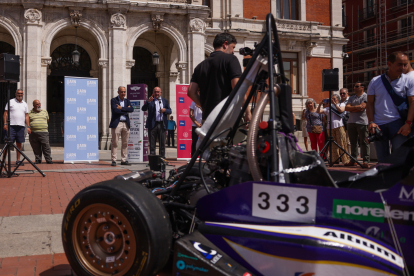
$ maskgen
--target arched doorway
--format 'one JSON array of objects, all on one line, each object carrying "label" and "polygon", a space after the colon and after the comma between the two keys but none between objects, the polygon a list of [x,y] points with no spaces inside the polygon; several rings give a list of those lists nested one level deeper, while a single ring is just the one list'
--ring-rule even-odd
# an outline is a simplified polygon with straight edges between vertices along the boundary
[{"label": "arched doorway", "polygon": [[64,76],[85,77],[90,77],[91,61],[89,54],[82,48],[78,44],[77,49],[80,53],[79,65],[74,64],[72,60],[72,53],[75,49],[75,44],[65,44],[56,48],[51,55],[52,60],[49,67],[50,73],[47,79],[47,110],[49,113],[49,137],[50,143],[63,143],[64,139],[61,134],[61,124],[64,118]]},{"label": "arched doorway", "polygon": [[135,61],[135,65],[131,69],[131,84],[148,84],[148,96],[151,96],[154,87],[158,86],[158,80],[155,75],[156,71],[156,66],[152,64],[152,54],[147,49],[140,47],[133,47],[133,58]]},{"label": "arched doorway", "polygon": [[[1,114],[1,118],[2,126],[6,122],[3,122],[3,114],[5,106],[7,102],[7,83],[5,82],[0,82],[0,107],[2,111]],[[15,47],[14,47],[8,43],[1,41],[0,42],[0,53],[16,54],[15,53]],[[16,88],[17,90],[17,83],[11,83],[10,86],[10,97],[14,99]],[[4,133],[3,126],[2,128],[1,126],[0,133],[1,143],[4,143]],[[30,104],[29,107],[30,109]]]}]

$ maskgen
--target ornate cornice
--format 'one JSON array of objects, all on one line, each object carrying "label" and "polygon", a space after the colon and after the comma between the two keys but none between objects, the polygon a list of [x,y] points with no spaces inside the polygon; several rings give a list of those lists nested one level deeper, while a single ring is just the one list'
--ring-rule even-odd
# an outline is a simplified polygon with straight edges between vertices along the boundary
[{"label": "ornate cornice", "polygon": [[178,77],[179,72],[177,72],[171,71],[170,73],[170,77]]},{"label": "ornate cornice", "polygon": [[186,69],[187,65],[187,63],[183,62],[179,62],[175,64],[178,71],[181,71]]},{"label": "ornate cornice", "polygon": [[42,57],[41,60],[41,65],[45,67],[46,66],[50,65],[52,61],[52,58],[50,57]]},{"label": "ornate cornice", "polygon": [[39,24],[41,19],[42,19],[42,15],[41,11],[40,11],[36,9],[27,9],[24,14],[25,20],[26,18],[26,23],[35,24]]},{"label": "ornate cornice", "polygon": [[202,20],[199,18],[193,18],[189,23],[190,31],[193,32],[203,33],[204,34],[206,27],[206,23]]},{"label": "ornate cornice", "polygon": [[107,68],[108,66],[108,60],[105,60],[101,59],[98,61],[98,65],[103,68]]},{"label": "ornate cornice", "polygon": [[307,48],[306,52],[307,56],[312,56],[312,52],[313,48],[317,47],[318,44],[316,42],[308,41],[305,44],[306,48]]},{"label": "ornate cornice", "polygon": [[277,27],[278,31],[285,30],[294,31],[298,31],[307,32],[312,30],[311,25],[308,23],[298,22],[294,22],[290,21],[288,22],[277,22]]},{"label": "ornate cornice", "polygon": [[116,13],[111,16],[110,21],[112,25],[112,27],[120,28],[124,28],[126,24],[126,16],[120,13]]},{"label": "ornate cornice", "polygon": [[82,14],[82,9],[70,9],[70,15],[72,24],[76,26],[79,26],[80,20],[81,22]]},{"label": "ornate cornice", "polygon": [[288,40],[287,42],[287,46],[288,50],[293,50],[294,46],[295,46],[297,41],[295,40]]},{"label": "ornate cornice", "polygon": [[153,28],[156,30],[159,30],[164,20],[164,13],[152,13],[151,15],[151,19],[153,24]]},{"label": "ornate cornice", "polygon": [[134,65],[135,67],[135,60],[130,60],[126,61],[126,68],[129,69],[131,69]]}]

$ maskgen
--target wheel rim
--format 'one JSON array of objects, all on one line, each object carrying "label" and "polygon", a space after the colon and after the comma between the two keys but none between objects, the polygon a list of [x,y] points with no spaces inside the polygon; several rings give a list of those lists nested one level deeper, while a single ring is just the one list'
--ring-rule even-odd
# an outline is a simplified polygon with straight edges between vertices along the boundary
[{"label": "wheel rim", "polygon": [[73,226],[72,237],[74,244],[75,253],[80,261],[87,271],[93,275],[124,275],[133,265],[136,254],[136,238],[130,223],[124,215],[117,209],[109,205],[103,204],[93,204],[83,209],[78,215]]}]

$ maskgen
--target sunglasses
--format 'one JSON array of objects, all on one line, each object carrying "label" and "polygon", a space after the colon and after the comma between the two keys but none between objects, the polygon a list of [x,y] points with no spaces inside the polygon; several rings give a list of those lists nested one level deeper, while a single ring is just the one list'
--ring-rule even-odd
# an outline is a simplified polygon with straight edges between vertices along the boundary
[{"label": "sunglasses", "polygon": [[362,85],[360,86],[356,86],[358,85],[354,86],[355,88],[364,87]]},{"label": "sunglasses", "polygon": [[340,95],[345,95],[347,93],[340,93]]}]

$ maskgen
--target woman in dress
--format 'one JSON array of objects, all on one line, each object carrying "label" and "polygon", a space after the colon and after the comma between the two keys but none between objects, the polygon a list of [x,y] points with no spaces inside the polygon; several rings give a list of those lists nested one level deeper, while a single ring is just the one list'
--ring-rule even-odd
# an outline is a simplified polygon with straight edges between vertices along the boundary
[{"label": "woman in dress", "polygon": [[307,121],[305,115],[305,113],[307,109],[304,109],[302,113],[301,124],[302,135],[304,139],[304,143],[305,145],[306,151],[309,151],[308,140],[308,133],[306,128],[307,126]]},{"label": "woman in dress", "polygon": [[311,144],[311,149],[318,152],[318,146],[320,152],[324,146],[325,136],[323,130],[323,123],[324,115],[316,112],[316,102],[310,97],[306,102],[306,110],[304,113],[307,123],[306,127]]}]

